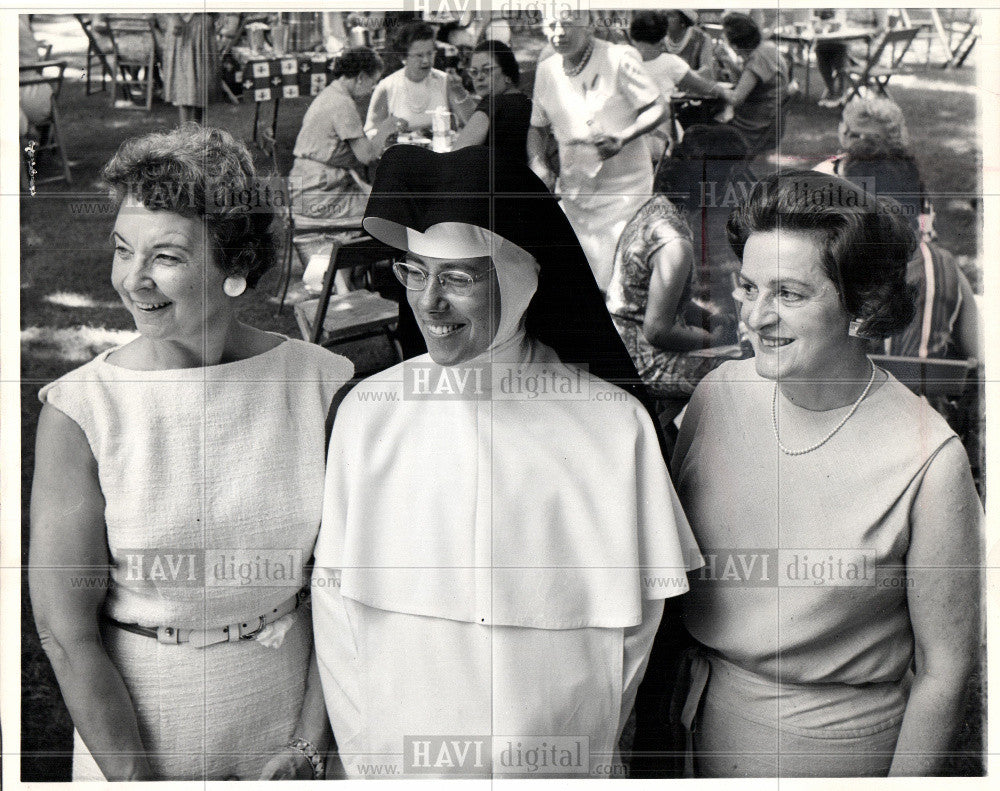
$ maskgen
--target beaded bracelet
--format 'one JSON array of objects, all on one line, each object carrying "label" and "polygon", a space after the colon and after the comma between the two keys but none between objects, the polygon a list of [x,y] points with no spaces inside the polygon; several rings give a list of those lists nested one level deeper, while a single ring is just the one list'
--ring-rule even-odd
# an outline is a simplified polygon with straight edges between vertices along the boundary
[{"label": "beaded bracelet", "polygon": [[325,763],[324,758],[320,755],[316,749],[308,740],[301,738],[295,738],[288,743],[287,747],[295,750],[299,752],[307,758],[312,766],[315,780],[324,778]]}]

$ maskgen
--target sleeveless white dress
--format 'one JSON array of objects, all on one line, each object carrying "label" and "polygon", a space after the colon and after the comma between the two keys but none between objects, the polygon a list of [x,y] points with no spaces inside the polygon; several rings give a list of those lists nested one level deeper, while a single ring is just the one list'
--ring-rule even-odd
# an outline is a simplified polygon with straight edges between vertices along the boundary
[{"label": "sleeveless white dress", "polygon": [[[212,629],[265,612],[290,598],[305,581],[289,562],[279,578],[275,564],[265,573],[260,563],[251,575],[229,574],[230,559],[310,558],[321,515],[325,453],[324,427],[332,397],[354,371],[348,360],[312,344],[288,338],[271,350],[246,360],[209,367],[158,371],[130,371],[107,361],[110,350],[41,389],[40,399],[66,414],[82,427],[94,454],[106,507],[107,538],[113,564],[105,612],[117,622]],[[280,646],[272,648],[251,639],[196,648],[189,644],[169,645],[107,625],[103,630],[104,644],[129,690],[155,777],[162,779],[256,778],[266,759],[290,738],[301,707],[311,643],[309,617],[299,612]],[[77,733],[73,766],[73,780],[104,779]],[[181,574],[171,573],[169,559],[182,559]]]}]

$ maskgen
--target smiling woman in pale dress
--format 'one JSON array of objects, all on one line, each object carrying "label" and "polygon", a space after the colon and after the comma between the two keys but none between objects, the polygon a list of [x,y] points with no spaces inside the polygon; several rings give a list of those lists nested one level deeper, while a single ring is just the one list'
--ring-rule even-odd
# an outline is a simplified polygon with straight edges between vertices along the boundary
[{"label": "smiling woman in pale dress", "polygon": [[[907,325],[914,308],[904,277],[915,240],[906,220],[887,203],[838,178],[801,170],[774,176],[757,185],[728,223],[729,239],[741,263],[736,294],[754,351],[753,359],[726,363],[701,380],[685,416],[673,462],[679,494],[703,552],[714,557],[718,572],[695,581],[684,603],[684,622],[698,645],[691,658],[692,687],[683,711],[692,732],[696,775],[714,777],[931,775],[940,772],[962,714],[963,691],[980,645],[981,510],[963,446],[941,416],[866,356],[868,340],[890,336]],[[721,572],[740,558],[759,560],[739,578]]]},{"label": "smiling woman in pale dress", "polygon": [[[321,510],[326,417],[334,395],[354,371],[350,361],[316,346],[250,327],[238,319],[242,295],[274,263],[273,210],[215,201],[259,188],[249,151],[225,132],[192,125],[127,141],[102,172],[120,206],[114,226],[111,280],[140,335],[42,388],[31,503],[30,592],[38,630],[76,729],[72,777],[77,780],[256,779],[272,755],[294,776],[313,777],[323,766],[313,761],[330,737],[322,707],[303,707],[312,644],[309,618],[299,610],[304,562],[311,554]],[[231,558],[235,568],[269,562],[274,571],[247,581],[225,571]]]}]

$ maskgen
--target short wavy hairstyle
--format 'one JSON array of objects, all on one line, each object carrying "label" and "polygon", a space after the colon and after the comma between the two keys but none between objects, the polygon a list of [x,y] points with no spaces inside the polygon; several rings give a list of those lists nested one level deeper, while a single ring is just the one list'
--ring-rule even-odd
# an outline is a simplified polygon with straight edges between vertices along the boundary
[{"label": "short wavy hairstyle", "polygon": [[426,40],[435,41],[436,37],[435,30],[430,24],[420,21],[416,21],[401,27],[395,37],[395,45],[400,57],[406,57],[413,43]]},{"label": "short wavy hairstyle", "polygon": [[[629,36],[632,40],[650,44],[655,44],[663,40],[667,33],[668,27],[666,12],[655,10],[642,10],[634,13],[629,28]],[[690,22],[683,15],[679,15],[686,22]]]},{"label": "short wavy hairstyle", "polygon": [[275,262],[277,250],[275,205],[281,203],[258,177],[248,148],[224,130],[188,123],[167,132],[156,132],[126,140],[103,169],[102,176],[119,208],[126,199],[134,199],[149,210],[171,212],[205,223],[217,267],[227,275],[243,275],[252,288]]},{"label": "short wavy hairstyle", "polygon": [[906,147],[909,143],[909,136],[904,115],[898,104],[887,97],[871,94],[859,95],[850,100],[845,106],[842,112],[842,119],[847,128],[855,131],[855,137],[880,137],[892,146]]},{"label": "short wavy hairstyle", "polygon": [[336,58],[333,71],[330,78],[335,80],[345,76],[352,79],[362,74],[379,76],[383,67],[382,59],[369,47],[362,46],[346,50]]},{"label": "short wavy hairstyle", "polygon": [[508,45],[500,41],[492,39],[488,39],[481,42],[474,47],[472,52],[487,52],[496,63],[500,70],[510,81],[512,85],[517,86],[520,81],[520,67],[512,50]]},{"label": "short wavy hairstyle", "polygon": [[835,285],[843,308],[853,318],[860,320],[860,336],[875,339],[889,337],[909,325],[915,313],[915,291],[906,281],[907,265],[916,249],[916,236],[894,200],[874,196],[847,180],[813,171],[781,171],[756,184],[742,205],[731,214],[727,223],[728,240],[737,257],[742,260],[747,239],[754,233],[778,230],[812,235],[820,246],[822,264],[826,275]]},{"label": "short wavy hairstyle", "polygon": [[740,13],[729,13],[723,18],[722,23],[725,37],[734,48],[748,50],[755,50],[762,41],[762,34],[758,25],[750,16]]}]

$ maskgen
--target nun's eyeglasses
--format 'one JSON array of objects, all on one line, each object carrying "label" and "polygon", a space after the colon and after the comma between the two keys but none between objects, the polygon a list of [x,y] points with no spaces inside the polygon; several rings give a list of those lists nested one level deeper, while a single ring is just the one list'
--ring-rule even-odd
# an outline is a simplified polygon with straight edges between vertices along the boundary
[{"label": "nun's eyeglasses", "polygon": [[[486,272],[475,275],[459,270],[447,270],[437,273],[436,278],[442,290],[450,294],[461,296],[468,296],[472,291],[476,283],[488,277],[494,267],[490,267]],[[403,286],[409,290],[422,291],[426,288],[430,275],[428,271],[403,261],[393,262],[393,270],[397,278]]]}]

